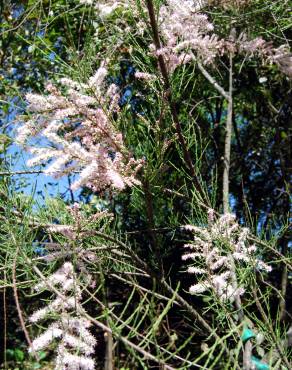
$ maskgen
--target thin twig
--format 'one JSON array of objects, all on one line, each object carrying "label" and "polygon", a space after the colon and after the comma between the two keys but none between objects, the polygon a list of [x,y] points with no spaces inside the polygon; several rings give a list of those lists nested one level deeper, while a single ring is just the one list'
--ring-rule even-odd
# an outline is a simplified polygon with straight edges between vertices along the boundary
[{"label": "thin twig", "polygon": [[[113,364],[114,344],[113,337],[112,333],[106,332],[104,333],[105,345],[106,345],[105,356],[104,370],[114,370]],[[106,288],[106,308],[108,312],[109,303],[108,300],[108,291]],[[108,327],[110,322],[108,317],[106,317],[106,323]]]},{"label": "thin twig", "polygon": [[[4,366],[6,370],[7,368],[7,354],[6,350],[7,342],[7,315],[6,296],[6,289],[4,286],[3,293],[3,306],[4,326],[3,348],[4,358]],[[6,281],[6,270],[4,270],[4,281]]]},{"label": "thin twig", "polygon": [[[229,94],[225,95],[225,92],[214,80],[210,81],[218,91],[222,90],[221,94],[228,100],[227,115],[225,131],[224,156],[223,185],[223,195],[222,199],[223,207],[223,213],[227,214],[230,208],[229,201],[229,175],[230,169],[231,147],[232,124],[233,108],[233,56],[230,52],[229,59]],[[235,295],[234,304],[237,310],[239,323],[243,323],[245,319],[240,295],[236,293],[238,289],[238,281],[236,273],[236,267],[234,258],[231,253],[228,258],[230,263],[231,279],[232,285]],[[252,365],[251,363],[252,343],[248,340],[243,347],[243,370],[250,370]],[[199,63],[199,67],[205,77],[209,75],[206,70],[204,73],[204,68]],[[211,80],[212,76],[208,76]]]},{"label": "thin twig", "polygon": [[[286,315],[286,297],[288,281],[288,271],[287,266],[283,262],[282,266],[281,285],[281,292],[279,308],[280,312],[279,314],[281,320],[285,320],[284,319]],[[285,257],[288,253],[288,237],[281,237],[283,245],[282,251]]]},{"label": "thin twig", "polygon": [[[156,358],[156,357],[139,346],[133,343],[126,338],[119,335],[113,332],[112,329],[107,326],[89,315],[82,309],[77,307],[79,314],[86,318],[102,330],[117,337],[117,339],[124,343],[126,345],[140,353],[146,358],[155,362],[163,366],[167,370],[174,370],[176,369],[167,364],[163,361]],[[27,263],[31,266],[36,273],[45,283],[51,291],[52,291],[60,298],[64,301],[66,301],[66,297],[56,289],[53,285],[49,283],[45,276],[42,273],[32,262],[29,258],[26,258]]]},{"label": "thin twig", "polygon": [[282,350],[282,348],[278,343],[276,335],[275,335],[273,327],[270,322],[261,304],[257,294],[257,290],[254,286],[253,290],[252,290],[256,305],[264,321],[266,326],[269,330],[270,333],[272,337],[278,353],[281,359],[287,368],[291,370],[291,365]]},{"label": "thin twig", "polygon": [[155,253],[156,253],[158,261],[160,264],[162,263],[159,248],[157,241],[156,234],[152,231],[154,228],[154,218],[153,199],[152,194],[149,186],[149,182],[146,178],[143,182],[143,188],[145,196],[145,202],[146,210],[148,225],[148,230],[147,230],[151,239],[153,248]]},{"label": "thin twig", "polygon": [[[138,337],[142,339],[144,341],[148,340],[147,341],[149,344],[157,346],[157,343],[152,342],[149,338],[147,338],[142,334],[137,331],[134,327],[130,326],[127,322],[123,321],[120,317],[114,314],[114,312],[110,311],[109,314],[118,322],[122,324]],[[198,368],[205,369],[205,367],[195,364],[193,362],[179,356],[175,354],[160,346],[159,345],[159,350],[164,353],[172,356],[172,358],[179,360],[186,364],[191,365]],[[85,287],[84,289],[89,296],[97,303],[101,306],[102,309],[105,309],[106,307],[102,302]]]},{"label": "thin twig", "polygon": [[[227,100],[229,100],[230,96],[216,81],[208,72],[198,60],[197,63],[199,69],[203,75],[211,84],[221,95],[223,97]],[[195,58],[194,54],[193,57]]]},{"label": "thin twig", "polygon": [[[21,175],[38,174],[42,174],[46,173],[48,175],[52,175],[53,173],[45,172],[45,170],[25,170],[21,171],[4,171],[0,172],[0,176],[10,176]],[[72,173],[76,173],[77,174],[81,172],[79,171],[72,171]],[[62,171],[54,171],[54,173],[58,172],[64,172]]]},{"label": "thin twig", "polygon": [[[164,296],[160,294],[149,290],[133,282],[121,277],[116,274],[110,274],[110,276],[111,276],[121,281],[122,281],[127,284],[137,288],[144,292],[149,293],[150,293],[154,296],[162,300],[166,300],[169,301],[169,298]],[[179,305],[179,303],[178,302],[174,300],[173,303],[177,305]]]},{"label": "thin twig", "polygon": [[225,132],[224,156],[224,160],[223,183],[223,213],[225,214],[229,212],[229,173],[230,169],[231,147],[232,124],[233,106],[233,92],[232,94],[233,86],[233,57],[230,53],[229,80],[229,96],[228,101],[227,116]]},{"label": "thin twig", "polygon": [[[191,155],[188,149],[187,144],[184,138],[182,128],[179,119],[175,101],[173,99],[167,68],[163,55],[159,54],[158,57],[158,62],[163,79],[164,87],[166,93],[165,95],[168,102],[173,120],[181,147],[182,149],[185,162],[189,170],[189,173],[193,181],[198,192],[204,201],[208,204],[208,200],[206,197],[194,167]],[[152,31],[154,44],[157,51],[161,49],[161,44],[160,40],[158,27],[155,13],[153,1],[151,0],[146,0],[150,23]]]},{"label": "thin twig", "polygon": [[[17,246],[15,253],[14,259],[13,260],[12,275],[13,285],[13,289],[14,297],[19,318],[21,326],[28,344],[29,344],[30,348],[34,348],[32,346],[32,342],[30,338],[29,334],[26,328],[25,322],[23,317],[22,310],[20,306],[17,288],[16,273],[16,267],[17,259],[19,252],[20,249],[18,244],[17,244],[15,239],[13,235],[12,236],[12,237],[14,241]],[[32,352],[34,356],[38,361],[39,359],[37,353],[33,350]]]}]

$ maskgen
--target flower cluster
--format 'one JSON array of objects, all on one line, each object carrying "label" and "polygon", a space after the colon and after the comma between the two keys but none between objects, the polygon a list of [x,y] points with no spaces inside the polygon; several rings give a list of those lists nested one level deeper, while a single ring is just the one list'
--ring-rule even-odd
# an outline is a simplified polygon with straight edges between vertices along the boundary
[{"label": "flower cluster", "polygon": [[112,84],[108,86],[106,82],[107,68],[103,63],[93,76],[89,78],[87,83],[79,83],[67,78],[59,79],[59,87],[51,84],[46,85],[47,95],[43,95],[28,93],[26,97],[32,117],[18,129],[16,141],[24,146],[33,135],[43,138],[42,143],[46,142],[51,145],[36,147],[30,146],[28,150],[35,156],[27,162],[28,166],[35,166],[52,160],[51,164],[46,168],[45,173],[56,177],[73,172],[80,172],[80,178],[71,185],[73,190],[86,185],[95,192],[110,186],[120,190],[140,182],[134,177],[143,162],[133,159],[125,147],[123,141],[122,134],[117,131],[113,124],[113,116],[117,114],[119,110],[118,102],[119,98],[117,85]]},{"label": "flower cluster", "polygon": [[278,47],[274,47],[272,43],[265,40],[261,37],[259,37],[249,40],[246,35],[247,34],[242,33],[236,41],[238,50],[239,52],[251,57],[253,56],[257,56],[267,62],[272,64],[276,64],[283,73],[292,78],[292,57],[286,44]]},{"label": "flower cluster", "polygon": [[126,8],[127,6],[127,2],[125,1],[120,1],[108,0],[105,2],[98,1],[94,0],[79,0],[81,4],[90,5],[94,5],[97,11],[98,15],[102,18],[106,18],[106,17],[111,15],[116,9],[121,7]]},{"label": "flower cluster", "polygon": [[96,341],[88,329],[92,323],[83,316],[84,311],[81,305],[81,291],[73,266],[70,262],[66,262],[62,267],[44,281],[40,282],[35,287],[36,292],[45,289],[55,292],[56,289],[59,293],[57,298],[45,307],[35,312],[30,318],[31,323],[35,323],[52,318],[56,319],[46,330],[46,331],[34,340],[29,350],[36,351],[47,349],[48,345],[58,340],[57,353],[55,364],[55,370],[64,370],[68,369],[75,370],[94,370],[95,365],[91,356],[94,352]]},{"label": "flower cluster", "polygon": [[135,78],[146,81],[152,81],[156,79],[156,76],[152,74],[144,72],[136,71],[135,74]]},{"label": "flower cluster", "polygon": [[177,0],[168,0],[166,5],[161,7],[159,15],[159,20],[160,30],[164,46],[160,50],[156,50],[156,54],[164,55],[169,69],[171,72],[179,65],[186,63],[195,58],[198,58],[205,64],[211,63],[222,48],[222,42],[214,33],[210,34],[214,29],[213,25],[209,22],[207,16],[199,12],[203,5],[203,1]]},{"label": "flower cluster", "polygon": [[235,297],[244,294],[244,288],[234,284],[234,262],[248,263],[262,270],[271,271],[271,267],[267,265],[262,261],[255,258],[256,246],[250,245],[248,240],[249,232],[248,228],[241,228],[237,222],[235,216],[231,214],[225,214],[216,221],[214,221],[212,209],[209,213],[209,223],[208,227],[201,227],[190,225],[183,226],[185,230],[191,231],[194,235],[192,242],[184,245],[190,251],[182,256],[182,260],[191,260],[195,261],[195,265],[189,267],[188,272],[197,275],[199,282],[190,287],[190,292],[194,294],[202,293],[209,289],[213,290],[221,301],[234,301]]},{"label": "flower cluster", "polygon": [[165,5],[160,8],[158,22],[163,45],[159,50],[155,50],[154,44],[149,46],[156,55],[163,55],[170,72],[174,71],[177,66],[188,63],[193,60],[198,60],[205,64],[212,64],[216,56],[232,52],[252,56],[256,55],[263,60],[277,65],[281,71],[290,77],[292,76],[292,58],[286,45],[275,47],[271,43],[266,41],[260,37],[254,39],[250,39],[243,33],[237,38],[231,35],[225,39],[220,38],[214,31],[214,27],[202,10],[205,6],[217,4],[225,7],[230,6],[242,7],[248,4],[249,0],[220,1],[206,0],[198,1],[184,0],[167,0]]}]

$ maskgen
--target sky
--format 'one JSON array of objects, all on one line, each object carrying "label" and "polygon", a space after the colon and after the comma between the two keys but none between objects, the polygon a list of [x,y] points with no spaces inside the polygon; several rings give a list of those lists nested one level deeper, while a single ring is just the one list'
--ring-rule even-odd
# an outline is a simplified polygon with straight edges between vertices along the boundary
[{"label": "sky", "polygon": [[[42,201],[46,195],[53,196],[64,195],[69,196],[68,186],[69,188],[68,178],[55,179],[49,176],[42,174],[24,174],[22,175],[18,174],[13,177],[17,180],[17,183],[26,183],[26,186],[17,189],[25,194],[30,195],[34,192],[34,196],[38,201]],[[9,148],[7,155],[11,157],[10,168],[11,172],[23,171],[40,170],[40,166],[33,168],[27,167],[26,162],[31,156],[22,148],[15,144],[12,144]]]},{"label": "sky", "polygon": [[[34,195],[35,200],[40,204],[42,204],[46,196],[56,196],[60,195],[66,199],[70,197],[68,178],[67,177],[56,179],[43,174],[17,174],[12,177],[16,184],[16,191],[21,192],[27,195]],[[12,144],[8,147],[8,151],[5,153],[6,169],[10,171],[11,173],[21,171],[42,170],[40,166],[33,168],[29,168],[26,164],[27,160],[32,157],[27,151],[13,142],[16,129],[18,126],[18,121],[17,114],[20,112],[13,98],[12,100],[7,114],[3,114],[0,124],[2,129],[12,140]]]}]

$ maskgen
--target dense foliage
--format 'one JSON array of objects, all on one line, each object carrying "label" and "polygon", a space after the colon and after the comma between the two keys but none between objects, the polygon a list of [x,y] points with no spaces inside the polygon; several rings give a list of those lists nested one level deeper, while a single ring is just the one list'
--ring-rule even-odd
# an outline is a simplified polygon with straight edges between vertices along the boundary
[{"label": "dense foliage", "polygon": [[[290,369],[291,343],[291,283],[290,221],[292,91],[291,20],[292,9],[289,1],[231,0],[164,0],[126,1],[70,0],[40,1],[4,0],[0,5],[0,104],[1,146],[0,215],[1,369],[197,369]],[[24,184],[31,183],[30,195],[19,175],[54,176],[56,182],[69,184],[65,193],[49,196],[44,188],[41,202],[34,190],[34,181],[29,176]],[[15,169],[16,159],[25,152],[30,168]]]}]

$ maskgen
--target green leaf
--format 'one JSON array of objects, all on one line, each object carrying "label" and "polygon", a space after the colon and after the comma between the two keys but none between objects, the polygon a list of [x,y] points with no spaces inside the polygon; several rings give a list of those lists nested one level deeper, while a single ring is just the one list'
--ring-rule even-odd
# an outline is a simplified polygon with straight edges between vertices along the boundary
[{"label": "green leaf", "polygon": [[39,351],[41,352],[38,352],[38,356],[40,360],[42,360],[46,358],[47,354],[47,353],[43,351]]},{"label": "green leaf", "polygon": [[12,349],[7,349],[6,352],[7,357],[11,359],[14,358],[14,350]]},{"label": "green leaf", "polygon": [[288,138],[287,134],[285,133],[287,132],[281,131],[281,135],[280,133],[282,139],[284,139],[284,140]]},{"label": "green leaf", "polygon": [[36,370],[37,370],[42,368],[42,365],[38,363],[34,363],[36,364],[33,364],[33,369]]},{"label": "green leaf", "polygon": [[24,360],[25,356],[23,351],[19,349],[15,349],[15,351],[14,352],[16,361],[22,362]]}]

